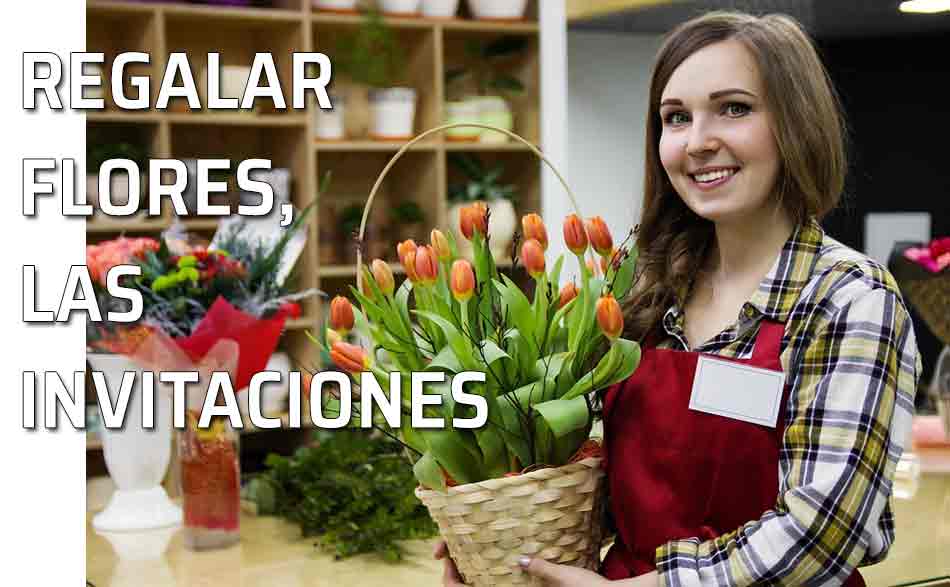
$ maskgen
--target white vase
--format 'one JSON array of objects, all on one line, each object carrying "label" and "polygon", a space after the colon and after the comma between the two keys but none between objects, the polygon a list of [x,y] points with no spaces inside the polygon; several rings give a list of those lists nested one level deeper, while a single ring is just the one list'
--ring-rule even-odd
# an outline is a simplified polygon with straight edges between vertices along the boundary
[{"label": "white vase", "polygon": [[[506,100],[499,96],[481,96],[470,99],[477,105],[479,122],[506,130],[512,131],[514,126],[513,114]],[[479,142],[488,143],[504,143],[510,141],[507,134],[488,129],[481,129],[479,136]]]},{"label": "white vase", "polygon": [[475,18],[485,20],[518,20],[523,18],[526,7],[527,0],[468,0],[470,10]]},{"label": "white vase", "polygon": [[372,90],[369,95],[371,115],[371,128],[370,133],[372,138],[384,140],[405,140],[411,138],[414,133],[414,123],[416,104],[416,91],[411,88],[389,88],[385,89]]},{"label": "white vase", "polygon": [[315,137],[319,140],[341,140],[345,138],[345,100],[342,96],[330,95],[330,100],[333,108],[324,110],[318,107],[316,113]]},{"label": "white vase", "polygon": [[451,18],[455,16],[458,10],[459,4],[459,0],[422,0],[422,12],[424,16],[431,18]]},{"label": "white vase", "polygon": [[380,11],[385,14],[406,16],[418,14],[420,4],[420,0],[377,0],[377,4]]},{"label": "white vase", "polygon": [[357,0],[313,0],[313,6],[320,10],[343,12],[357,12]]},{"label": "white vase", "polygon": [[154,427],[146,430],[142,425],[142,394],[141,376],[143,369],[126,357],[119,355],[89,353],[86,358],[94,370],[102,372],[109,389],[110,400],[115,406],[124,371],[136,372],[123,429],[102,428],[100,432],[106,466],[117,487],[106,508],[93,518],[93,527],[100,531],[127,531],[153,529],[177,525],[182,522],[182,513],[179,507],[172,503],[161,484],[170,460],[172,444],[171,407],[171,390],[156,381],[155,396]]},{"label": "white vase", "polygon": [[[444,120],[446,124],[480,123],[478,103],[469,100],[446,102]],[[446,137],[447,141],[460,141],[462,142],[478,140],[481,133],[482,129],[472,126],[467,127],[458,127],[446,130]]]},{"label": "white vase", "polygon": [[[237,98],[239,106],[243,97],[251,72],[251,67],[243,65],[221,65],[218,86],[218,96],[223,99],[228,98]],[[208,75],[207,68],[201,70],[198,83],[199,85],[198,90],[205,103],[207,103],[208,97]]]},{"label": "white vase", "polygon": [[[518,218],[514,207],[510,201],[502,199],[486,203],[490,211],[490,217],[488,229],[490,250],[496,263],[510,259],[510,246],[513,239],[514,233],[518,226]],[[449,217],[446,222],[452,227],[460,255],[472,260],[473,252],[470,241],[462,235],[459,219],[459,212],[462,207],[471,205],[472,201],[453,204],[448,211]]]}]

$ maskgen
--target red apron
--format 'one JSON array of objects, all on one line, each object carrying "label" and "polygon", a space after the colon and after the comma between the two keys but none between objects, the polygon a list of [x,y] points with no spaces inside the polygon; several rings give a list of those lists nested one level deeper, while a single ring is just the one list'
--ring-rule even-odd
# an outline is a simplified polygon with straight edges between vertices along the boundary
[{"label": "red apron", "polygon": [[[655,549],[669,541],[696,537],[705,541],[734,530],[774,508],[778,493],[779,454],[785,427],[785,411],[789,390],[786,384],[777,424],[774,428],[688,409],[699,353],[645,347],[638,368],[630,378],[607,391],[604,407],[607,466],[612,511],[619,533],[603,564],[602,573],[610,580],[629,578],[655,570]],[[762,320],[751,359],[716,358],[781,372],[780,348],[785,326],[775,321]],[[861,575],[855,570],[845,586],[864,586]]]}]

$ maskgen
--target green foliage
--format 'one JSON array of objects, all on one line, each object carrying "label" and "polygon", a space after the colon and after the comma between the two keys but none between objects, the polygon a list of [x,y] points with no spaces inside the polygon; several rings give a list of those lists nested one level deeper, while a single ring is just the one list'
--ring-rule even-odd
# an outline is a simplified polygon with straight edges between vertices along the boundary
[{"label": "green foliage", "polygon": [[504,172],[504,165],[500,163],[487,170],[478,158],[465,153],[448,153],[448,162],[459,170],[469,179],[465,182],[454,184],[449,188],[449,199],[453,202],[470,202],[479,200],[490,201],[502,199],[516,200],[516,187],[511,184],[501,184],[499,181]]},{"label": "green foliage", "polygon": [[504,36],[490,42],[484,42],[472,39],[465,44],[466,63],[462,66],[450,69],[445,72],[445,85],[451,88],[456,82],[473,77],[479,94],[484,95],[491,92],[513,95],[521,95],[525,89],[524,85],[518,78],[504,72],[504,64],[524,51],[528,42],[526,38],[515,36]]},{"label": "green foliage", "polygon": [[317,546],[340,559],[363,553],[376,553],[389,561],[397,561],[403,556],[399,541],[434,536],[437,530],[426,509],[414,496],[413,491],[417,484],[412,471],[406,464],[399,444],[380,435],[345,428],[335,432],[315,431],[315,445],[301,448],[291,457],[271,455],[265,461],[269,470],[253,480],[248,489],[249,496],[256,502],[261,515],[278,515],[300,525],[305,536],[317,536]]},{"label": "green foliage", "polygon": [[398,224],[412,224],[422,222],[425,217],[424,213],[421,207],[417,202],[411,200],[407,200],[398,203],[390,208],[390,217],[392,221]]},{"label": "green foliage", "polygon": [[354,32],[343,36],[337,44],[334,63],[337,70],[347,75],[354,81],[378,88],[389,87],[404,74],[406,60],[405,53],[395,34],[377,11],[371,11],[366,14],[360,27]]}]

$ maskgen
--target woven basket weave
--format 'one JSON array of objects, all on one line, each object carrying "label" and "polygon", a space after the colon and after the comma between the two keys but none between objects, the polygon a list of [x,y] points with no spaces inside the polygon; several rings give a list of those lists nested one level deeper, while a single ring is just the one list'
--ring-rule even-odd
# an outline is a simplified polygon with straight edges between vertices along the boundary
[{"label": "woven basket weave", "polygon": [[588,458],[562,467],[540,469],[525,474],[452,487],[445,492],[417,489],[415,494],[427,507],[448,545],[449,551],[467,584],[476,586],[527,585],[542,585],[541,581],[524,573],[516,563],[521,556],[539,557],[550,562],[592,569],[598,566],[605,482],[600,458]]}]

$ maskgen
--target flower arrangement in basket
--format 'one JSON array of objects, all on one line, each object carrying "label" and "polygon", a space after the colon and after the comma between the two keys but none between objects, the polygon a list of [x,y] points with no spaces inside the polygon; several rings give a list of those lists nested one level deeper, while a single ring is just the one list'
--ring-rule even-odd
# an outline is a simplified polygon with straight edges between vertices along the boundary
[{"label": "flower arrangement in basket", "polygon": [[[585,225],[576,213],[564,220],[564,238],[579,267],[582,282],[558,288],[564,257],[548,266],[544,257],[548,244],[547,230],[538,214],[524,216],[520,263],[533,280],[533,296],[528,296],[516,282],[497,268],[486,242],[491,213],[483,203],[474,203],[460,210],[460,229],[473,246],[473,262],[458,257],[454,238],[434,229],[428,246],[404,240],[396,249],[408,278],[397,291],[391,268],[379,258],[358,271],[359,287],[351,289],[359,309],[340,296],[332,302],[326,341],[333,361],[358,383],[368,370],[384,388],[395,375],[408,390],[410,372],[439,371],[451,375],[469,371],[485,372],[485,382],[470,385],[467,391],[483,397],[488,407],[487,423],[477,430],[452,427],[453,418],[470,418],[473,408],[453,401],[450,382],[429,386],[429,394],[441,394],[441,404],[426,406],[425,416],[441,416],[447,424],[442,429],[389,428],[377,420],[373,424],[404,443],[420,487],[415,494],[426,504],[463,576],[473,585],[522,584],[531,580],[515,566],[519,557],[527,554],[591,569],[598,561],[603,479],[599,446],[589,438],[593,421],[591,393],[627,378],[639,364],[639,344],[620,337],[623,321],[619,302],[631,289],[636,265],[636,249],[616,248],[603,220],[595,216]],[[372,341],[370,350],[342,341],[340,334],[354,325]],[[412,141],[390,160],[369,196],[367,213],[382,178]],[[590,246],[602,259],[599,265],[583,259]],[[513,133],[504,132],[528,145],[549,167],[541,152]],[[456,125],[446,125],[423,133],[417,139]]]},{"label": "flower arrangement in basket", "polygon": [[[229,373],[233,390],[243,391],[254,374],[264,369],[277,344],[287,319],[300,316],[298,301],[317,292],[292,292],[285,281],[307,238],[300,228],[309,209],[302,212],[288,229],[278,229],[276,216],[249,221],[235,216],[222,222],[213,240],[207,244],[192,244],[179,223],[155,239],[121,237],[87,247],[86,259],[100,308],[128,312],[129,300],[113,297],[106,288],[109,271],[117,265],[139,265],[142,274],[120,276],[119,284],[142,294],[143,310],[141,319],[132,323],[91,323],[87,338],[88,360],[97,369],[104,353],[123,356],[128,370],[171,371],[198,371],[198,388],[190,387],[186,396],[186,424],[179,441],[186,544],[197,549],[229,544],[238,538],[240,475],[236,433],[226,417],[215,417],[208,426],[198,428],[199,417],[209,391],[210,374],[218,370]],[[110,389],[119,382],[109,382]]]}]

